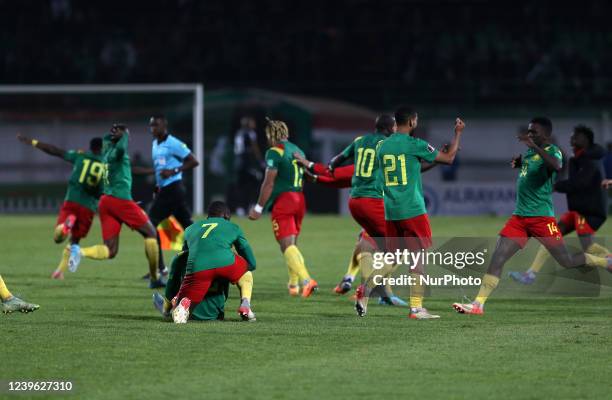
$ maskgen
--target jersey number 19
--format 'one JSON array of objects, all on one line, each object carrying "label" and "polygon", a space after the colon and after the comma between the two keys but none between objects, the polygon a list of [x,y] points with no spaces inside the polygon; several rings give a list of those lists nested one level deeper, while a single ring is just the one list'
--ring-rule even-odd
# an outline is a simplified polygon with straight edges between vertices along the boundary
[{"label": "jersey number 19", "polygon": [[79,179],[79,183],[85,183],[90,186],[97,186],[103,176],[105,168],[103,164],[99,162],[88,159],[83,159],[83,165]]}]

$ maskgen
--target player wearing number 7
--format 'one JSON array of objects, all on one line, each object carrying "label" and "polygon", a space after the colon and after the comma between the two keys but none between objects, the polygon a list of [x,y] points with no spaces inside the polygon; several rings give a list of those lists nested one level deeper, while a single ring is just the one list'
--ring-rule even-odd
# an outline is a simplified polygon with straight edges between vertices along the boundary
[{"label": "player wearing number 7", "polygon": [[276,239],[284,256],[288,268],[289,276],[288,290],[290,295],[295,296],[299,294],[299,285],[302,284],[302,297],[308,297],[318,289],[318,284],[310,275],[306,267],[303,256],[297,246],[297,241],[306,209],[304,196],[302,192],[303,180],[303,168],[292,154],[297,152],[304,157],[304,152],[294,144],[288,141],[289,133],[287,126],[283,121],[269,120],[265,130],[268,141],[271,147],[267,150],[265,157],[267,167],[264,180],[261,187],[257,205],[249,212],[249,218],[253,220],[259,219],[264,209],[271,209],[273,230]]},{"label": "player wearing number 7", "polygon": [[[395,115],[398,130],[378,145],[377,158],[383,177],[384,208],[386,224],[387,250],[393,252],[399,249],[407,249],[414,253],[432,246],[432,235],[424,200],[421,176],[421,161],[451,164],[454,160],[465,125],[461,119],[457,118],[455,123],[453,140],[446,151],[439,151],[425,141],[412,136],[418,122],[418,114],[409,107],[402,106],[396,110]],[[439,318],[439,316],[430,314],[423,306],[424,288],[420,283],[419,275],[424,273],[423,265],[412,266],[411,275],[414,275],[416,284],[410,286],[410,319],[426,319]],[[358,289],[355,307],[358,314],[365,313],[365,304],[368,294]]]},{"label": "player wearing number 7", "polygon": [[71,245],[65,248],[59,265],[52,275],[53,279],[64,279],[63,273],[67,270],[71,246],[75,246],[89,233],[98,204],[98,200],[102,191],[102,180],[104,169],[101,152],[102,148],[102,138],[93,138],[90,142],[90,151],[84,152],[62,149],[53,145],[28,138],[18,133],[17,138],[21,142],[32,146],[50,155],[61,158],[73,165],[72,171],[69,180],[64,202],[60,209],[54,233],[54,241],[59,244],[66,240],[70,236]]}]

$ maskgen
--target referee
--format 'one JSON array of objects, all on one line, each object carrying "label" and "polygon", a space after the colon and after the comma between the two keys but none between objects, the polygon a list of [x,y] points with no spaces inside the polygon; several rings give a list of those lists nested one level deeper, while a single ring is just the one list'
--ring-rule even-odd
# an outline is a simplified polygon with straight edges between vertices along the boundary
[{"label": "referee", "polygon": [[[191,216],[191,211],[187,203],[186,192],[182,180],[184,172],[195,168],[200,164],[187,145],[169,133],[167,127],[167,119],[161,113],[151,117],[149,123],[150,130],[153,136],[152,149],[153,169],[148,171],[155,174],[156,184],[154,200],[149,210],[149,217],[154,226],[169,217],[174,216],[184,229],[193,223]],[[160,251],[159,262],[160,271],[165,271],[165,266],[162,253],[159,233],[157,237]]]}]

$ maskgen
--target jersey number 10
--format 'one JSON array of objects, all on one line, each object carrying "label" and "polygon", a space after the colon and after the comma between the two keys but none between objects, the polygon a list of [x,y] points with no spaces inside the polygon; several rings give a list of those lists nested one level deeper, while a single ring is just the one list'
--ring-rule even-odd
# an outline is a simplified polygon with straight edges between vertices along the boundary
[{"label": "jersey number 10", "polygon": [[359,177],[365,177],[363,178],[371,177],[374,165],[375,157],[375,150],[370,148],[359,148],[357,151],[357,162],[355,166],[355,175]]}]

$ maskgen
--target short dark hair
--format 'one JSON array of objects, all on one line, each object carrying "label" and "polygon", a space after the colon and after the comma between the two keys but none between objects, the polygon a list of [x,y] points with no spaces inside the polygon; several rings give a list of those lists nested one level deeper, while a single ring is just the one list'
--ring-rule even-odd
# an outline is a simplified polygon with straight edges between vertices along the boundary
[{"label": "short dark hair", "polygon": [[226,203],[222,201],[214,201],[209,205],[208,210],[208,217],[225,217],[230,215],[230,210]]},{"label": "short dark hair", "polygon": [[416,111],[412,108],[408,106],[399,106],[396,110],[394,114],[395,120],[398,125],[405,125],[412,119],[417,115]]},{"label": "short dark hair", "polygon": [[551,135],[552,133],[553,128],[552,123],[550,119],[546,117],[534,117],[530,122],[530,123],[535,124],[537,124],[545,128],[547,135]]},{"label": "short dark hair", "polygon": [[585,136],[589,142],[589,145],[592,145],[594,142],[594,134],[593,130],[589,127],[585,125],[581,124],[578,125],[573,128],[573,132],[576,134],[581,134]]},{"label": "short dark hair", "polygon": [[103,141],[102,138],[98,137],[95,137],[91,139],[89,145],[90,149],[92,152],[96,152],[101,150],[103,145]]},{"label": "short dark hair", "polygon": [[382,114],[377,117],[375,124],[375,128],[377,132],[386,133],[393,133],[393,127],[395,124],[395,118],[392,116],[388,114]]},{"label": "short dark hair", "polygon": [[159,119],[165,121],[166,121],[166,118],[164,114],[160,113],[155,113],[157,114],[153,114],[151,118],[155,119]]}]

